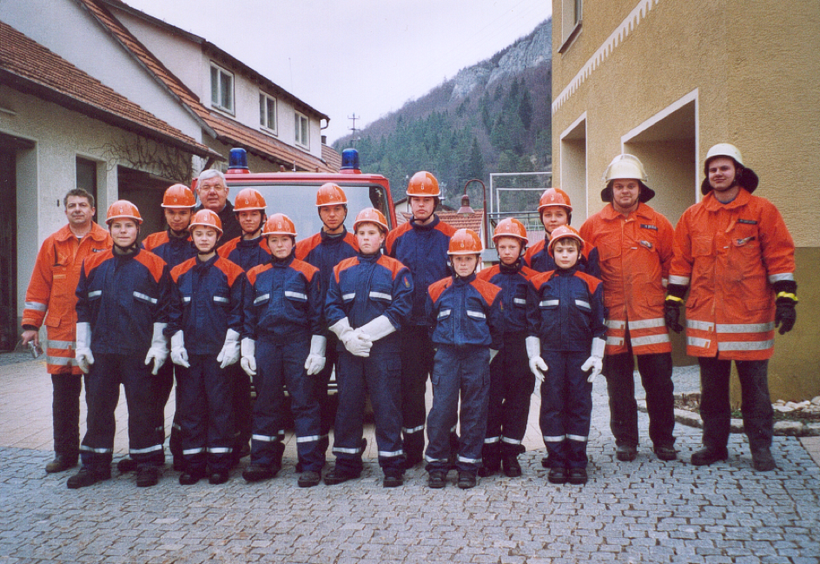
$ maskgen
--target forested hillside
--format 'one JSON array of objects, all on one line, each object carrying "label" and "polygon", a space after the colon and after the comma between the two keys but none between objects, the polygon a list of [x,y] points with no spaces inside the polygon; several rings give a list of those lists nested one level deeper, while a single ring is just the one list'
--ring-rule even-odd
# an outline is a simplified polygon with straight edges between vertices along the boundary
[{"label": "forested hillside", "polygon": [[[380,119],[352,136],[340,139],[333,145],[338,151],[353,145],[359,150],[363,172],[383,174],[390,179],[394,200],[404,197],[407,179],[418,170],[429,170],[439,179],[447,204],[457,208],[465,181],[476,177],[488,183],[490,173],[538,171],[548,169],[551,163],[551,21],[546,21],[537,26],[533,32],[487,60],[465,69],[421,98],[407,103],[400,109]],[[481,203],[474,200],[473,207],[480,207]]]}]

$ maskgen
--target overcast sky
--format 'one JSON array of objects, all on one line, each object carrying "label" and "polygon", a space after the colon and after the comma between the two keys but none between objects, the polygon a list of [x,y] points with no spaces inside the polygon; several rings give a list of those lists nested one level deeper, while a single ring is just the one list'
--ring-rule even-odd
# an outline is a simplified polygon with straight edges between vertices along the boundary
[{"label": "overcast sky", "polygon": [[353,124],[347,117],[356,114],[359,128],[400,107],[407,101],[419,97],[463,68],[488,58],[532,30],[551,15],[551,0],[233,0],[125,0],[129,5],[208,40],[331,118],[327,133],[329,144],[348,133]]}]

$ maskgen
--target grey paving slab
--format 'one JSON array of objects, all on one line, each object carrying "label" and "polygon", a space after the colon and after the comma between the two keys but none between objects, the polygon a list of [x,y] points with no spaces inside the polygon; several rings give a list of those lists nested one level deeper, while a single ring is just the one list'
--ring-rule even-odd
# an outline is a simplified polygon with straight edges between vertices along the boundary
[{"label": "grey paving slab", "polygon": [[[642,443],[637,461],[622,464],[615,460],[603,381],[596,382],[590,453],[590,482],[585,486],[550,486],[540,462],[544,450],[537,447],[521,456],[525,476],[514,480],[499,476],[481,479],[476,489],[463,491],[454,486],[454,474],[444,490],[430,490],[420,467],[408,472],[405,487],[384,490],[374,456],[369,456],[361,479],[340,485],[297,489],[292,454],[286,454],[286,467],[275,480],[246,485],[236,470],[228,484],[213,487],[205,481],[190,487],[178,486],[178,474],[167,467],[158,487],[138,489],[128,474],[78,491],[65,488],[67,474],[47,475],[41,470],[51,456],[48,448],[21,448],[3,440],[7,429],[25,428],[20,419],[49,436],[50,418],[27,419],[28,414],[47,410],[48,398],[33,398],[24,391],[38,388],[24,380],[48,377],[24,361],[0,366],[0,389],[11,391],[0,398],[0,564],[52,562],[171,562],[183,564],[206,562],[368,563],[461,562],[521,563],[762,562],[820,563],[820,470],[796,437],[776,437],[774,450],[778,472],[754,473],[744,436],[732,435],[728,462],[697,468],[685,462],[699,446],[700,430],[679,426],[676,430],[681,461],[660,463]],[[691,390],[697,375],[676,376],[676,389]],[[648,418],[640,413],[641,436],[646,437]],[[2,380],[9,369],[20,379],[10,383]]]}]

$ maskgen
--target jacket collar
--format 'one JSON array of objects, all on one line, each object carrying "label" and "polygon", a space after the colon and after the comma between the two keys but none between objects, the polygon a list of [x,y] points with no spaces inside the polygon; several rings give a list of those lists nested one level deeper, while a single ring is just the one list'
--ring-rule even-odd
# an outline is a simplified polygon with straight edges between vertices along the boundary
[{"label": "jacket collar", "polygon": [[741,207],[747,205],[750,201],[752,196],[747,190],[741,187],[737,195],[733,201],[725,204],[720,202],[714,195],[714,190],[710,191],[702,200],[703,205],[707,211],[714,212],[723,209],[732,209]]},{"label": "jacket collar", "polygon": [[[85,237],[89,236],[94,240],[98,242],[105,242],[109,235],[107,230],[103,228],[95,222],[92,222],[91,229]],[[69,225],[67,224],[55,233],[55,239],[62,242],[72,238],[76,238],[76,237],[71,230]]]},{"label": "jacket collar", "polygon": [[426,231],[434,229],[440,221],[440,219],[437,214],[433,213],[433,220],[428,224],[421,225],[416,222],[415,218],[411,218],[409,221],[412,227],[419,230]]},{"label": "jacket collar", "polygon": [[602,211],[602,215],[604,219],[612,221],[620,218],[627,219],[637,217],[648,219],[650,216],[650,212],[653,211],[651,207],[640,201],[636,210],[628,215],[630,216],[625,216],[616,210],[610,202]]}]

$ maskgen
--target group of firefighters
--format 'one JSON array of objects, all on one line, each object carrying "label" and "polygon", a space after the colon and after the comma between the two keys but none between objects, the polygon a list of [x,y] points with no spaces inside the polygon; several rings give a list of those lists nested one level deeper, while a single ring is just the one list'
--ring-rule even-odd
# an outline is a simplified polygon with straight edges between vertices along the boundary
[{"label": "group of firefighters", "polygon": [[[248,483],[274,478],[282,466],[288,392],[294,424],[300,488],[357,479],[363,470],[365,400],[372,400],[379,463],[386,487],[402,486],[404,472],[425,460],[430,488],[445,487],[449,469],[456,468],[459,488],[474,488],[478,476],[523,474],[519,461],[534,384],[540,383],[540,427],[548,454],[542,461],[551,483],[586,484],[593,379],[605,374],[617,461],[629,462],[637,458],[639,439],[633,372],[635,359],[646,394],[650,441],[659,460],[676,460],[670,330],[681,332],[680,306],[686,304],[687,353],[698,358],[701,369],[703,446],[690,457],[695,466],[726,460],[730,421],[729,378],[732,360],[740,378],[744,425],[756,471],[776,468],[771,452],[773,421],[766,366],[773,353],[775,327],[785,334],[795,323],[794,243],[776,207],[753,194],[759,180],[734,146],[723,142],[709,149],[704,165],[703,199],[685,212],[676,227],[646,203],[654,197],[642,163],[633,155],[619,154],[606,169],[601,199],[608,204],[576,230],[571,225],[572,203],[559,187],[545,190],[538,207],[545,238],[529,248],[526,227],[514,217],[500,221],[492,234],[499,264],[480,270],[482,243],[475,231],[452,228],[437,216],[441,193],[435,176],[422,170],[410,179],[407,192],[412,218],[390,232],[383,212],[369,207],[357,213],[351,234],[346,230],[347,196],[337,184],[324,184],[315,195],[322,231],[297,242],[296,225],[280,212],[267,217],[264,197],[252,188],[243,189],[230,204],[224,174],[206,169],[198,179],[199,208],[192,191],[180,183],[167,188],[162,204],[168,228],[138,242],[142,220],[136,205],[122,199],[108,207],[105,230],[93,222],[94,198],[79,188],[63,199],[68,224],[44,241],[26,295],[22,342],[38,344],[40,326],[47,325],[47,367],[52,376],[55,458],[45,469],[57,473],[83,463],[67,486],[78,489],[110,478],[119,387],[122,383],[128,407],[129,457],[118,462],[120,472],[136,471],[138,487],[156,485],[164,462],[164,409],[172,389],[176,389],[176,411],[169,444],[181,485],[225,482],[242,456],[251,455],[242,476]],[[79,401],[84,377],[88,410],[86,436],[79,442]],[[334,369],[338,386],[338,409],[327,399],[327,386]],[[335,466],[322,476],[332,426]],[[424,396],[429,375],[434,402],[428,414]],[[251,377],[257,400],[251,403]]]}]

